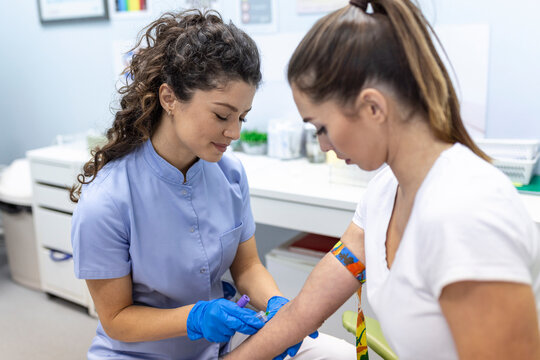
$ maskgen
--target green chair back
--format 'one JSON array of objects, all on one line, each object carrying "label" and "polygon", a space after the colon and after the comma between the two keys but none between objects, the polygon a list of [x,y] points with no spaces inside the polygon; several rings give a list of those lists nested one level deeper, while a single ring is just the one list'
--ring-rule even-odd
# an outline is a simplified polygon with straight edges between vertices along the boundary
[{"label": "green chair back", "polygon": [[[383,336],[379,322],[372,318],[366,316],[365,319],[366,325],[367,341],[368,347],[385,360],[398,360],[397,355],[392,350]],[[345,311],[342,316],[342,323],[345,329],[351,333],[356,335],[356,327],[357,313],[353,311]]]}]

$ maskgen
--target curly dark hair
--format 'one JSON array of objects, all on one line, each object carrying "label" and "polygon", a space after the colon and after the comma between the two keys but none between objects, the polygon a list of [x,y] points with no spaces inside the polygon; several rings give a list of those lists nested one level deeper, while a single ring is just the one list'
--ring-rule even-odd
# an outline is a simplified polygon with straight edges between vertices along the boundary
[{"label": "curly dark hair", "polygon": [[[195,90],[208,91],[224,85],[229,81],[242,80],[256,87],[261,83],[260,59],[257,47],[253,40],[244,32],[231,23],[225,24],[218,12],[211,10],[203,12],[196,9],[175,13],[166,13],[143,29],[139,35],[133,51],[137,50],[130,64],[124,71],[130,81],[118,90],[121,96],[120,108],[116,113],[112,127],[106,132],[107,140],[106,144],[93,150],[91,159],[84,165],[82,173],[77,176],[78,183],[71,188],[70,197],[73,202],[78,202],[83,184],[87,184],[93,181],[98,173],[106,164],[131,152],[153,135],[159,123],[163,110],[159,101],[159,88],[164,83],[170,85],[179,101],[189,102]],[[147,45],[140,48],[143,41]]]}]

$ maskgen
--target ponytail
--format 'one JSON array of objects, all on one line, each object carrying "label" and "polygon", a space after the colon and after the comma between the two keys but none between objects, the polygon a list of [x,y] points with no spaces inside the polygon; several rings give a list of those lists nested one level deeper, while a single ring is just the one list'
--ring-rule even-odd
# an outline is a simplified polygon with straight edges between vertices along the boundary
[{"label": "ponytail", "polygon": [[489,157],[478,148],[467,132],[461,118],[459,102],[453,85],[449,75],[431,39],[430,33],[434,36],[442,49],[444,49],[433,29],[417,7],[409,1],[393,0],[374,0],[374,8],[385,11],[392,25],[399,42],[401,43],[411,71],[428,110],[428,116],[431,128],[440,140],[451,143],[459,142],[468,147],[479,156],[489,161]]}]

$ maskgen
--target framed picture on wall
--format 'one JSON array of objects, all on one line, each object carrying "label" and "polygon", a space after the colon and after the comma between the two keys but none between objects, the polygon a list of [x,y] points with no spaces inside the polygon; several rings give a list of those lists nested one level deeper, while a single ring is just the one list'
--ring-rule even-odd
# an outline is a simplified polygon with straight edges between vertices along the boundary
[{"label": "framed picture on wall", "polygon": [[40,19],[41,23],[71,21],[97,19],[108,19],[108,13],[107,0],[37,0]]},{"label": "framed picture on wall", "polygon": [[240,20],[240,25],[243,30],[250,34],[261,33],[276,33],[278,28],[277,13],[277,0],[236,0],[238,5],[238,17]]},{"label": "framed picture on wall", "polygon": [[121,19],[125,19],[144,18],[150,16],[152,13],[152,0],[109,0],[109,10],[110,18],[114,20]]}]

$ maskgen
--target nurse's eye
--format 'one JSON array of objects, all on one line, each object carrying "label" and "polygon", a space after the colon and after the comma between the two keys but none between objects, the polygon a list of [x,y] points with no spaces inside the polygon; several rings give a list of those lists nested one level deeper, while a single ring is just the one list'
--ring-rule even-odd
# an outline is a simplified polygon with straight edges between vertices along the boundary
[{"label": "nurse's eye", "polygon": [[323,134],[327,134],[325,133],[327,132],[325,127],[323,126],[321,127],[317,130],[316,134],[319,136]]},{"label": "nurse's eye", "polygon": [[221,116],[216,113],[214,113],[217,118],[218,119],[224,121],[228,120],[227,119],[227,117],[225,117]]}]

